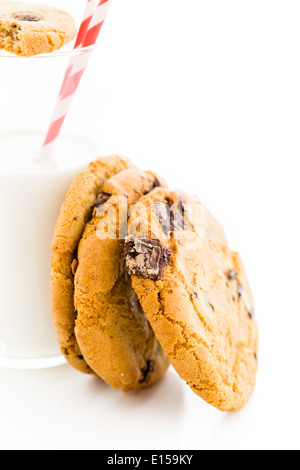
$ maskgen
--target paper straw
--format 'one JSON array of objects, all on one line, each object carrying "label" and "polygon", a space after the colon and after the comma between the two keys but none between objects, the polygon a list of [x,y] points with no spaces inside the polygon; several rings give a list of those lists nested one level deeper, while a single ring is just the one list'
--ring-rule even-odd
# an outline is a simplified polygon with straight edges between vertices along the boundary
[{"label": "paper straw", "polygon": [[111,0],[88,0],[87,6],[84,15],[77,37],[75,48],[81,47],[86,43],[85,45],[91,45],[95,44],[104,21],[108,12],[110,6]]},{"label": "paper straw", "polygon": [[71,58],[66,72],[51,122],[40,156],[39,160],[48,160],[52,157],[53,149],[70,108],[73,100],[89,61],[93,50],[92,46],[95,45],[102,27],[105,20],[112,0],[88,0],[82,23],[79,30],[74,49],[87,48],[85,51],[80,52]]}]

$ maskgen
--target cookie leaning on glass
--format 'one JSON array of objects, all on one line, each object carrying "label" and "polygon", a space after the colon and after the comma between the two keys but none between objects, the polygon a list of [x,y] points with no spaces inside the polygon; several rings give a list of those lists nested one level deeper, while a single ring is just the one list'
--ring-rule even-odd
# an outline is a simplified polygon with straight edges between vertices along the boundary
[{"label": "cookie leaning on glass", "polygon": [[[56,331],[63,354],[71,365],[82,372],[97,374],[111,386],[116,389],[120,388],[127,392],[147,387],[161,378],[169,366],[169,361],[155,337],[149,323],[142,310],[125,269],[124,242],[127,232],[128,208],[142,196],[162,183],[155,174],[132,169],[129,161],[118,157],[108,157],[95,162],[75,180],[64,202],[55,232],[52,249],[51,292],[52,309]],[[111,213],[118,216],[109,227],[116,228],[116,233],[106,233],[106,226]],[[120,219],[126,233],[121,237]],[[121,210],[122,202],[126,202],[125,212]],[[98,230],[104,224],[103,234]]]},{"label": "cookie leaning on glass", "polygon": [[75,179],[63,203],[54,234],[52,246],[51,291],[51,304],[55,328],[62,353],[73,367],[84,373],[93,373],[83,357],[76,339],[74,329],[77,316],[74,305],[74,277],[77,260],[77,249],[86,225],[91,218],[94,205],[106,181],[114,175],[133,166],[127,159],[114,156],[100,159],[94,162]]},{"label": "cookie leaning on glass", "polygon": [[50,6],[26,4],[22,2],[0,1],[0,48],[19,56],[27,57],[45,53],[49,53],[59,49],[75,38],[77,32],[75,23],[72,17],[67,13]]}]

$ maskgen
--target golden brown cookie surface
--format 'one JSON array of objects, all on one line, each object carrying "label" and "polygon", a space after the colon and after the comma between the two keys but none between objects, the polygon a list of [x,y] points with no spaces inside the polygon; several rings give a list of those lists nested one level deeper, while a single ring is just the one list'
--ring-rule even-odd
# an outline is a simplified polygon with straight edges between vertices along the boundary
[{"label": "golden brown cookie surface", "polygon": [[230,250],[222,228],[201,203],[183,193],[169,191],[159,187],[139,201],[129,221],[129,236],[125,245],[127,269],[132,278],[133,286],[156,336],[177,372],[190,386],[193,391],[209,403],[222,411],[230,411],[239,409],[248,401],[254,389],[257,370],[258,330],[254,317],[254,303],[243,265],[238,254]]},{"label": "golden brown cookie surface", "polygon": [[75,277],[75,303],[77,314],[75,333],[81,351],[89,366],[105,381],[112,387],[127,392],[147,387],[161,378],[169,366],[169,360],[162,350],[142,309],[125,268],[124,243],[127,231],[128,210],[144,195],[160,184],[155,174],[135,170],[125,170],[106,181],[97,199],[91,221],[87,224],[78,248],[78,265]]},{"label": "golden brown cookie surface", "polygon": [[64,12],[53,7],[35,4],[29,5],[22,2],[0,1],[0,49],[4,49],[9,52],[21,56],[30,56],[52,52],[59,49],[72,40],[73,40],[76,34],[76,26],[71,16]]},{"label": "golden brown cookie surface", "polygon": [[74,303],[74,276],[77,264],[77,248],[86,225],[92,216],[93,206],[106,180],[118,173],[133,166],[127,159],[115,156],[111,156],[91,163],[88,168],[75,179],[64,201],[54,234],[52,246],[51,291],[51,304],[54,322],[61,350],[70,364],[81,372],[92,373],[82,355],[74,334],[76,314]]}]

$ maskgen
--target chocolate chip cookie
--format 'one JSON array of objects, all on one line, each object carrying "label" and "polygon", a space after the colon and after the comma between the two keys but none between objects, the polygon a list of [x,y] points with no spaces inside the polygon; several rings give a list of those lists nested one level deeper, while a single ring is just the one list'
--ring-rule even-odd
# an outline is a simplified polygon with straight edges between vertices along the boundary
[{"label": "chocolate chip cookie", "polygon": [[51,300],[54,322],[61,350],[70,364],[81,372],[89,373],[93,372],[84,359],[77,342],[74,333],[76,314],[74,303],[74,276],[77,265],[77,248],[86,225],[92,216],[93,208],[106,180],[118,173],[134,166],[126,159],[115,156],[111,156],[91,163],[87,169],[75,179],[64,201],[55,231],[52,246],[51,291]]},{"label": "chocolate chip cookie", "polygon": [[230,250],[222,228],[214,218],[200,202],[180,192],[171,192],[166,189],[158,188],[138,201],[129,220],[129,235],[126,240],[125,248],[127,269],[140,302],[158,340],[181,378],[186,381],[193,391],[209,403],[222,411],[232,411],[241,408],[249,400],[255,385],[257,369],[258,330],[254,315],[254,303],[243,265],[238,254]]},{"label": "chocolate chip cookie", "polygon": [[162,377],[169,365],[169,360],[159,344],[143,311],[126,270],[124,244],[127,233],[128,212],[134,210],[134,204],[144,195],[164,184],[155,174],[132,169],[117,174],[105,182],[95,203],[91,219],[87,224],[78,247],[75,280],[75,305],[77,313],[75,333],[82,354],[91,369],[113,388],[128,392],[149,386]]},{"label": "chocolate chip cookie", "polygon": [[52,52],[59,49],[72,40],[73,40],[76,34],[76,26],[71,16],[64,12],[53,7],[41,5],[28,5],[22,2],[0,1],[0,49],[4,49],[9,52],[21,56],[32,56],[40,54]]}]

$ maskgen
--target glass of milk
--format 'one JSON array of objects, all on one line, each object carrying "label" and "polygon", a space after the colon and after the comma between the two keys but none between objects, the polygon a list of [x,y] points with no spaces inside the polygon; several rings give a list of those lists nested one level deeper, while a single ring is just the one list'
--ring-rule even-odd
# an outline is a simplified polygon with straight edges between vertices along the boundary
[{"label": "glass of milk", "polygon": [[[93,60],[83,79],[56,147],[51,164],[46,167],[40,164],[37,158],[46,133],[69,59],[74,55],[75,51],[66,51],[28,59],[18,58],[0,52],[0,72],[1,76],[0,101],[0,252],[0,367],[31,369],[45,368],[63,364],[52,321],[49,288],[52,237],[61,206],[69,187],[73,180],[89,163],[98,157],[97,145],[90,140],[95,128],[93,108],[97,106],[97,99],[95,95],[96,73]],[[75,54],[86,54],[83,49]]]}]

